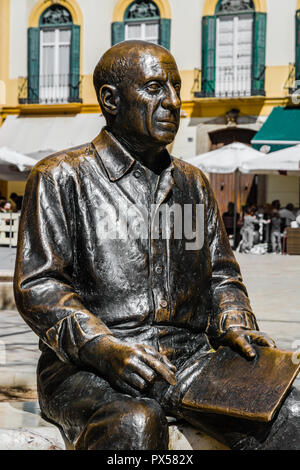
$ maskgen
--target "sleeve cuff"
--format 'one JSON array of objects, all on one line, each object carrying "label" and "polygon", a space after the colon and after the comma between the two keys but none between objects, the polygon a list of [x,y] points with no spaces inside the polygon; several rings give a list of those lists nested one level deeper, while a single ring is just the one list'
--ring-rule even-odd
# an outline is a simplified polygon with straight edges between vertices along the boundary
[{"label": "sleeve cuff", "polygon": [[60,360],[67,363],[71,362],[80,363],[79,353],[83,346],[88,342],[98,337],[105,335],[112,335],[112,333],[104,324],[101,320],[91,315],[87,315],[79,312],[70,315],[57,322],[54,326],[47,330],[45,334],[45,342],[53,349]]},{"label": "sleeve cuff", "polygon": [[234,310],[230,311],[224,312],[216,317],[210,324],[208,334],[214,337],[218,337],[224,334],[231,329],[238,328],[250,330],[259,330],[254,314],[252,312],[244,311],[239,311]]}]

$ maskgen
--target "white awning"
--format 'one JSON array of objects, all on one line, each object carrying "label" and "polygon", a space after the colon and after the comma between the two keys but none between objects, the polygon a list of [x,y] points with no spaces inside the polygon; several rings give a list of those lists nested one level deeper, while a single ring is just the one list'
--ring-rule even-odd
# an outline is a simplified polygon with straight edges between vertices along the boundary
[{"label": "white awning", "polygon": [[259,174],[278,174],[278,172],[287,172],[292,175],[300,175],[300,145],[290,147],[265,155],[259,157],[242,163],[242,171]]},{"label": "white awning", "polygon": [[102,115],[94,113],[88,114],[78,114],[74,116],[50,117],[36,117],[8,116],[3,124],[0,128],[0,147],[7,147],[15,151],[38,160],[52,153],[89,142],[95,138],[105,124],[105,120]]},{"label": "white awning", "polygon": [[0,147],[0,180],[11,181],[25,181],[31,168],[35,165],[36,161],[34,159],[16,152],[6,147]]}]

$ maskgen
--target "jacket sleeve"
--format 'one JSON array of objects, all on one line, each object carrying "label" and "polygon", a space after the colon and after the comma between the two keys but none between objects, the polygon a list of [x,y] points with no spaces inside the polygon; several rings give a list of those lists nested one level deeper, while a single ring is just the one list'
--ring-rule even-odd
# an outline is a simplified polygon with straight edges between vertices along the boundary
[{"label": "jacket sleeve", "polygon": [[74,288],[73,279],[74,258],[73,249],[76,237],[74,220],[75,216],[72,212],[73,201],[70,192],[62,185],[58,184],[54,177],[42,167],[36,168],[32,171],[27,184],[23,204],[19,232],[19,236],[14,281],[14,288],[16,304],[21,315],[36,334],[52,349],[63,362],[71,362],[80,363],[79,354],[80,349],[89,341],[98,336],[111,333],[102,321],[85,308],[80,297]]},{"label": "jacket sleeve", "polygon": [[210,337],[219,337],[225,333],[228,329],[237,328],[258,330],[256,319],[252,311],[246,288],[243,282],[239,266],[232,251],[224,225],[219,212],[218,206],[211,187],[204,175],[205,189],[206,209],[206,219],[210,251],[212,271],[211,285],[212,307],[208,325],[207,332]]}]

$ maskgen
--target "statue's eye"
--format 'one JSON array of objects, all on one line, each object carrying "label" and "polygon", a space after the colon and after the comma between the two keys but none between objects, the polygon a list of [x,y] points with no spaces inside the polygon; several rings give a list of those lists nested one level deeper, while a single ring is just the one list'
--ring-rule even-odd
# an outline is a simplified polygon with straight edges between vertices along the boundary
[{"label": "statue's eye", "polygon": [[160,84],[156,82],[151,82],[153,83],[149,83],[146,88],[150,92],[156,92],[160,90]]}]

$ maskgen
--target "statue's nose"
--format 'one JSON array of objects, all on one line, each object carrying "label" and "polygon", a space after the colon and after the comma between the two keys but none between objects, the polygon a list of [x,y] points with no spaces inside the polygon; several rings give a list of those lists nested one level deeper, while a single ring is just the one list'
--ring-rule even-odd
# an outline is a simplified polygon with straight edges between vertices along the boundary
[{"label": "statue's nose", "polygon": [[169,85],[166,91],[165,97],[164,98],[162,102],[163,107],[171,109],[176,109],[180,108],[181,102],[180,98],[175,88],[171,85]]}]

